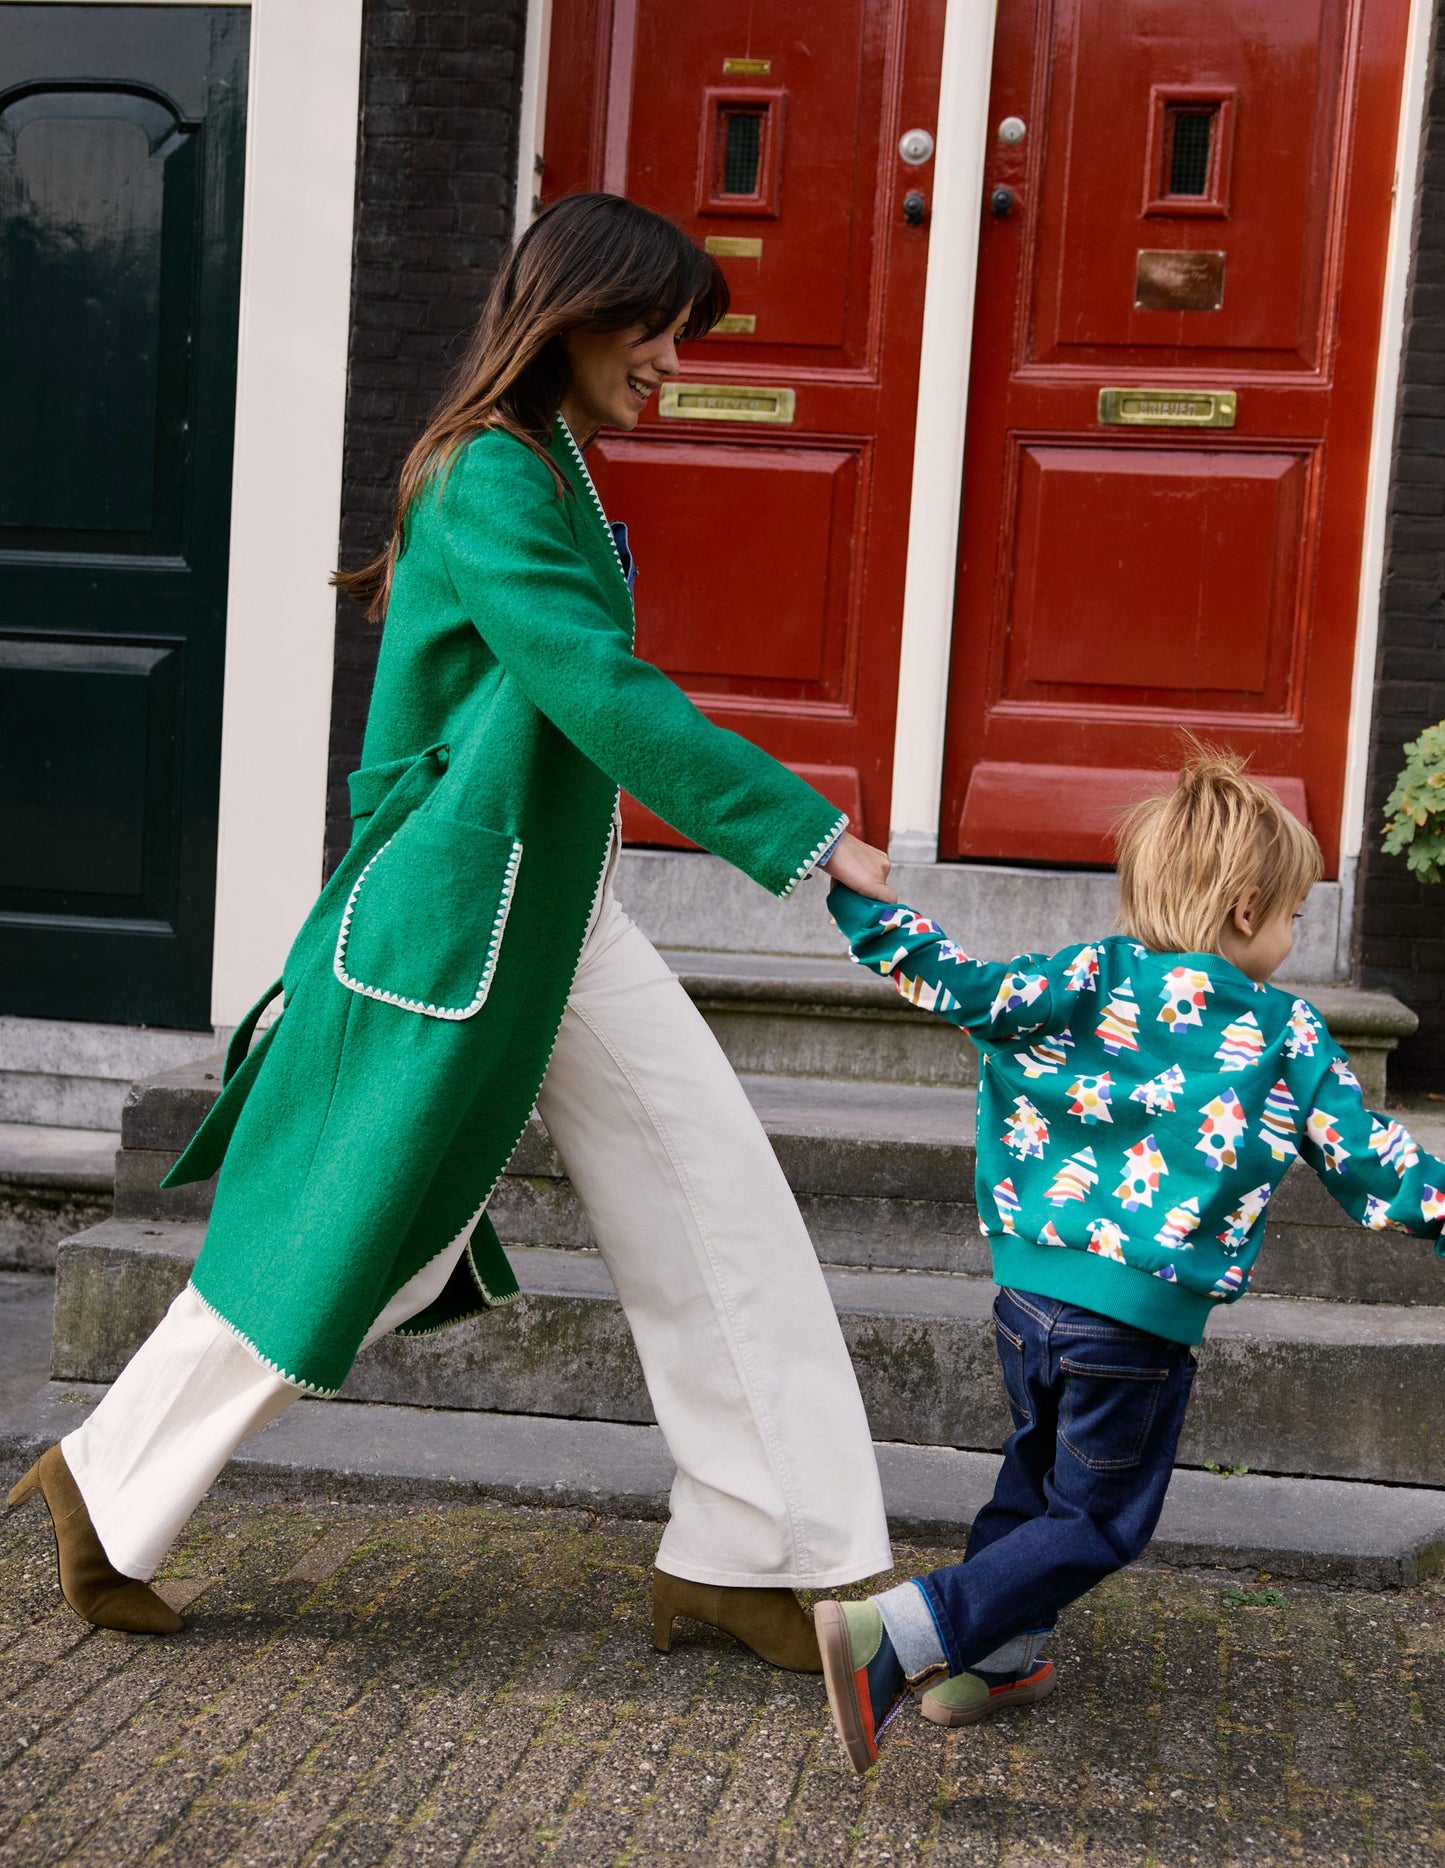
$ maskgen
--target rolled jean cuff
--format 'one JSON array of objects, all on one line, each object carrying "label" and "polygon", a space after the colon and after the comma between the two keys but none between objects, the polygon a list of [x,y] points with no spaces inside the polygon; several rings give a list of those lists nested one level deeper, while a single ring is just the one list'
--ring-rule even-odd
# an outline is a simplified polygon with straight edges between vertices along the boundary
[{"label": "rolled jean cuff", "polygon": [[974,1663],[969,1671],[980,1673],[1024,1673],[1030,1671],[1047,1643],[1051,1630],[1036,1630],[1016,1636]]},{"label": "rolled jean cuff", "polygon": [[949,1668],[949,1661],[931,1605],[920,1584],[911,1581],[870,1598],[878,1610],[903,1672],[911,1685]]}]

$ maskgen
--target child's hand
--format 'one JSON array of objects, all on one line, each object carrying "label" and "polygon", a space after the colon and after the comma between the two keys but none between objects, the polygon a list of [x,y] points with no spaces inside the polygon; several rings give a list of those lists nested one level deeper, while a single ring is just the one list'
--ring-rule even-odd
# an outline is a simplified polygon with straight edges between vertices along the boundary
[{"label": "child's hand", "polygon": [[888,903],[896,902],[899,898],[885,886],[891,865],[885,853],[845,832],[830,858],[821,867],[836,881],[871,899]]}]

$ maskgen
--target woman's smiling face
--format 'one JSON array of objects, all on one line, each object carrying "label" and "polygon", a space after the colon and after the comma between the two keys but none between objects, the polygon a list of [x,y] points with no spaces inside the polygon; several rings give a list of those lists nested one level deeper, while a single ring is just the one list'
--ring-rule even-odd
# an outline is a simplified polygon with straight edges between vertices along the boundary
[{"label": "woman's smiling face", "polygon": [[677,345],[691,309],[687,306],[659,333],[649,336],[644,325],[635,324],[618,331],[576,330],[563,339],[572,373],[570,385],[562,400],[561,413],[578,442],[584,444],[604,425],[629,430],[635,426],[648,400],[662,382],[678,374]]}]

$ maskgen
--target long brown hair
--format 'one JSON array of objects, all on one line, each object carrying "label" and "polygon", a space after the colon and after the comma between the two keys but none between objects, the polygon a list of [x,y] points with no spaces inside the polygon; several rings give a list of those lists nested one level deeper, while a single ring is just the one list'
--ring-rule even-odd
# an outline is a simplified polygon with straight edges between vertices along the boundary
[{"label": "long brown hair", "polygon": [[546,452],[556,414],[571,380],[563,338],[576,329],[621,330],[638,323],[653,337],[691,306],[683,338],[705,334],[728,309],[729,291],[718,264],[669,220],[618,195],[586,193],[564,198],[542,213],[525,232],[500,269],[453,382],[402,467],[392,534],[383,552],[361,569],[335,572],[331,582],[365,606],[372,621],[384,616],[395,565],[403,547],[406,518],[418,493],[434,475],[445,472],[459,449],[484,428],[503,428],[544,459],[563,493],[566,487]]}]

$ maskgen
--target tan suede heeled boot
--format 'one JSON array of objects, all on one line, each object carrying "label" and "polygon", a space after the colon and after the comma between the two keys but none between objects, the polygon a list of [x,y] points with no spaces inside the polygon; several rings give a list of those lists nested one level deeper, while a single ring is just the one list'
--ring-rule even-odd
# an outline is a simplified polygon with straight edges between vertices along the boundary
[{"label": "tan suede heeled boot", "polygon": [[716,1627],[737,1639],[767,1662],[779,1668],[808,1673],[822,1673],[822,1661],[813,1625],[793,1590],[783,1587],[729,1587],[699,1584],[656,1569],[653,1574],[653,1646],[661,1652],[671,1651],[673,1620],[680,1615]]},{"label": "tan suede heeled boot", "polygon": [[66,1601],[76,1613],[95,1626],[135,1633],[168,1634],[184,1628],[184,1619],[147,1585],[116,1570],[107,1558],[59,1445],[55,1445],[17,1482],[8,1495],[12,1508],[39,1492],[49,1509],[55,1536],[59,1586]]}]

